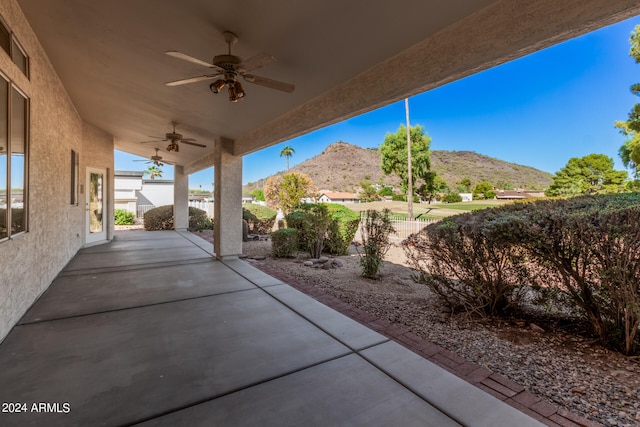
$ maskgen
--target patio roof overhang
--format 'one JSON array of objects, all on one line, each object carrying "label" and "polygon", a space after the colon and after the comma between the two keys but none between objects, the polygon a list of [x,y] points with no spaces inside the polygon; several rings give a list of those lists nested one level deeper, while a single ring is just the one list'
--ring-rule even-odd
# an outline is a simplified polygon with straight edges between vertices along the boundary
[{"label": "patio roof overhang", "polygon": [[[640,4],[634,0],[568,0],[561,2],[554,0],[457,0],[446,2],[411,0],[363,2],[330,0],[295,2],[172,0],[113,0],[93,3],[82,0],[17,0],[83,119],[114,136],[116,149],[148,157],[156,146],[164,150],[164,144],[139,144],[153,136],[162,136],[171,130],[171,122],[178,122],[178,132],[208,146],[204,149],[182,144],[180,152],[161,153],[166,159],[183,166],[187,174],[213,165],[217,143],[231,141],[234,155],[243,155],[433,88],[640,13]],[[211,73],[210,69],[168,56],[164,51],[177,50],[207,61],[228,50],[221,32],[231,29],[240,39],[231,51],[244,59],[265,51],[279,61],[255,71],[258,75],[296,84],[292,94],[245,83],[246,99],[230,104],[226,92],[215,95],[209,90],[209,81],[168,88],[164,82]]]}]

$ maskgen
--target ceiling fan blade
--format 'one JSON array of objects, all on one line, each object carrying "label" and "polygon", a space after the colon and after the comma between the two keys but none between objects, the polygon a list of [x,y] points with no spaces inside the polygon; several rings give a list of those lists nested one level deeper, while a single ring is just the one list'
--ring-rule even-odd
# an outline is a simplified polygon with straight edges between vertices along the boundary
[{"label": "ceiling fan blade", "polygon": [[265,87],[290,93],[295,90],[295,85],[287,83],[258,76],[248,74],[243,76],[244,80],[250,83],[263,86]]},{"label": "ceiling fan blade", "polygon": [[199,147],[204,148],[206,148],[206,145],[200,144],[186,140],[182,139],[184,140],[179,141],[182,143]]},{"label": "ceiling fan blade", "polygon": [[177,86],[186,84],[193,83],[206,80],[210,80],[220,76],[223,74],[213,74],[211,75],[206,75],[194,77],[183,79],[178,80],[165,83],[167,87],[168,86]]},{"label": "ceiling fan blade", "polygon": [[200,65],[207,67],[214,67],[214,65],[212,64],[199,59],[178,51],[166,51],[165,54],[180,59]]},{"label": "ceiling fan blade", "polygon": [[264,53],[260,53],[244,61],[238,65],[238,70],[241,72],[249,72],[273,63],[277,62],[276,58],[268,54]]},{"label": "ceiling fan blade", "polygon": [[181,140],[181,141],[194,142],[198,141],[197,140],[193,138],[184,138],[182,139]]}]

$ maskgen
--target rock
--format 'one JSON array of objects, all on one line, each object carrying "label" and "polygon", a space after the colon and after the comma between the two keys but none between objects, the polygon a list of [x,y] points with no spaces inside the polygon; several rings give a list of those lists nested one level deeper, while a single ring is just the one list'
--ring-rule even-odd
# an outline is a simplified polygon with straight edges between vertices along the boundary
[{"label": "rock", "polygon": [[266,256],[259,255],[257,256],[252,256],[251,259],[256,260],[265,260],[266,258]]},{"label": "rock", "polygon": [[312,266],[315,264],[312,261],[308,260],[306,261],[304,261],[303,265],[306,266]]},{"label": "rock", "polygon": [[327,263],[329,260],[329,258],[325,256],[322,256],[318,258],[318,263]]},{"label": "rock", "polygon": [[332,269],[332,262],[326,262],[321,264],[322,265],[322,269],[323,269],[327,270]]},{"label": "rock", "polygon": [[534,332],[543,333],[544,331],[544,329],[537,325],[533,323],[532,322],[529,326],[532,331]]},{"label": "rock", "polygon": [[320,259],[314,258],[312,258],[307,261],[309,261],[313,263],[313,264],[317,264],[319,260]]},{"label": "rock", "polygon": [[344,266],[344,264],[341,260],[337,259],[333,259],[332,263],[331,264],[332,268],[340,268]]}]

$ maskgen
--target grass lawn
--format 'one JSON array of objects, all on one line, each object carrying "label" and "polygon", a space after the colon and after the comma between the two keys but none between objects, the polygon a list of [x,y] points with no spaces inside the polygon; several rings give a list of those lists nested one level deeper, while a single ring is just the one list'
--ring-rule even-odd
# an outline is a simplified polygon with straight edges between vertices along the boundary
[{"label": "grass lawn", "polygon": [[[438,219],[467,212],[469,211],[499,206],[509,203],[509,201],[497,200],[478,200],[478,201],[454,203],[447,204],[443,203],[432,204],[414,203],[413,207],[414,213],[414,217],[420,216],[421,218],[434,219]],[[368,203],[363,203],[345,204],[350,209],[357,212],[369,210],[381,210],[385,208],[389,209],[395,216],[402,216],[406,217],[407,211],[407,202],[370,202]]]}]

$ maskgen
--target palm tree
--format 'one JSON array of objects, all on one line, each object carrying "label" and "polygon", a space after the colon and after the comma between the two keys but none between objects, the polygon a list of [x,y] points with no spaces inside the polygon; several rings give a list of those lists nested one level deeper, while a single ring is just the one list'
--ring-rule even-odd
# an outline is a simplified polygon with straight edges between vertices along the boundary
[{"label": "palm tree", "polygon": [[280,157],[285,156],[287,165],[287,170],[289,170],[289,157],[291,157],[295,152],[295,151],[292,147],[287,145],[288,146],[283,147],[283,148],[280,153]]},{"label": "palm tree", "polygon": [[162,176],[162,170],[156,166],[154,165],[150,165],[146,171],[144,171],[145,174],[149,174],[151,179],[154,180],[156,176],[157,177],[161,178]]}]

